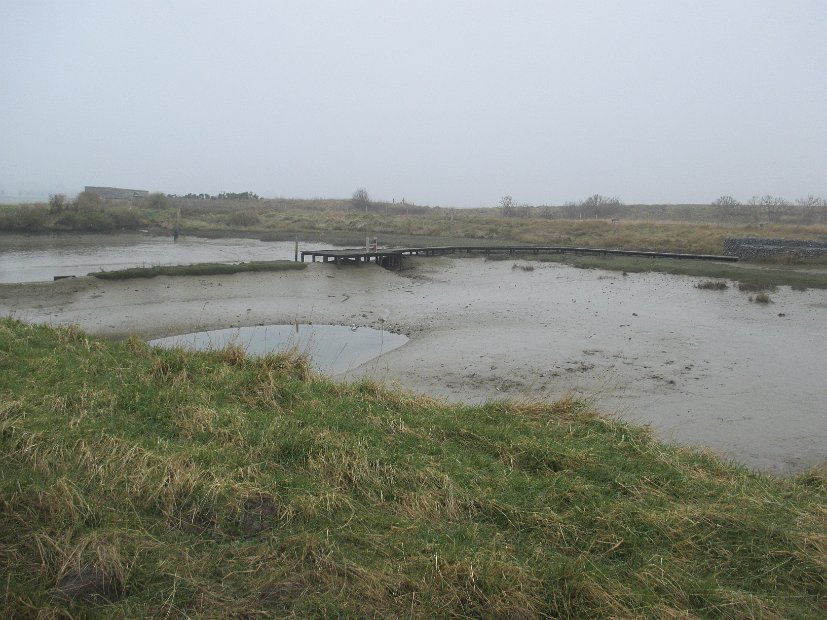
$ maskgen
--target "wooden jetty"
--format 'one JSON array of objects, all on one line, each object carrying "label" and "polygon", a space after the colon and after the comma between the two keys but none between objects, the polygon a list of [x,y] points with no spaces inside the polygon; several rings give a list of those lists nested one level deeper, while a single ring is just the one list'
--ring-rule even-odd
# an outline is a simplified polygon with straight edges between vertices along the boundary
[{"label": "wooden jetty", "polygon": [[361,249],[323,250],[310,250],[301,252],[301,262],[305,262],[305,258],[309,257],[314,262],[319,259],[323,262],[334,262],[336,265],[373,262],[388,269],[401,269],[403,256],[435,256],[460,254],[473,255],[511,255],[517,257],[521,255],[563,254],[610,256],[623,256],[693,260],[737,262],[738,258],[733,256],[618,250],[595,248],[560,246],[511,245],[507,246],[464,246],[453,246]]}]

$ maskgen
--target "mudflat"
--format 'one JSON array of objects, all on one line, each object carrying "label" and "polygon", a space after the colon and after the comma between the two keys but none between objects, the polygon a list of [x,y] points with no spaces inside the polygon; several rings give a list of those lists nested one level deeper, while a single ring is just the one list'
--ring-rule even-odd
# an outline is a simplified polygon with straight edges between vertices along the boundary
[{"label": "mudflat", "polygon": [[162,277],[108,282],[88,277],[45,283],[0,285],[0,313],[33,322],[74,323],[96,336],[121,337],[133,333],[147,339],[200,330],[261,324],[316,323],[368,326],[408,334],[409,343],[339,376],[350,379],[364,376],[455,402],[476,403],[493,399],[556,400],[569,395],[592,399],[602,412],[648,426],[663,440],[705,448],[757,470],[784,474],[822,465],[827,457],[827,409],[823,398],[827,364],[827,290],[792,291],[785,286],[770,294],[771,304],[757,304],[739,290],[709,291],[695,288],[699,278],[648,273],[636,274],[577,269],[565,265],[528,263],[477,258],[412,258],[410,268],[398,274],[370,265],[340,267],[317,263],[300,272],[253,273],[211,277]]}]

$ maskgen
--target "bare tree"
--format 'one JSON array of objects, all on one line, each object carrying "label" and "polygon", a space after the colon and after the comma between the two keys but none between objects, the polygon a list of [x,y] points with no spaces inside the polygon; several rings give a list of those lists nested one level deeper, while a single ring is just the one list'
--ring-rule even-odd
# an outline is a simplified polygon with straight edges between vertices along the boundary
[{"label": "bare tree", "polygon": [[511,195],[504,195],[500,200],[498,205],[501,210],[501,215],[504,217],[511,217],[514,213],[515,203]]},{"label": "bare tree", "polygon": [[739,201],[730,195],[723,195],[711,203],[713,207],[718,207],[718,214],[723,218],[727,216],[732,217],[737,216],[738,208],[741,204]]},{"label": "bare tree", "polygon": [[363,187],[358,187],[353,193],[351,201],[354,208],[359,209],[364,208],[365,212],[367,213],[370,202],[370,198],[367,190]]},{"label": "bare tree", "polygon": [[729,195],[722,195],[711,204],[714,206],[729,207],[733,207],[738,206],[741,204],[738,200],[733,197]]},{"label": "bare tree", "polygon": [[608,217],[617,213],[623,202],[617,197],[606,197],[599,194],[595,194],[582,201],[579,205],[583,217],[591,217],[596,219],[599,217]]},{"label": "bare tree", "polygon": [[765,214],[767,223],[777,220],[778,215],[790,204],[785,198],[773,196],[768,194],[760,197],[756,196],[751,197],[749,204],[757,208],[759,213]]},{"label": "bare tree", "polygon": [[804,207],[807,209],[813,209],[821,207],[827,206],[827,201],[823,198],[811,195],[809,195],[805,198],[800,198],[795,201],[797,205]]}]

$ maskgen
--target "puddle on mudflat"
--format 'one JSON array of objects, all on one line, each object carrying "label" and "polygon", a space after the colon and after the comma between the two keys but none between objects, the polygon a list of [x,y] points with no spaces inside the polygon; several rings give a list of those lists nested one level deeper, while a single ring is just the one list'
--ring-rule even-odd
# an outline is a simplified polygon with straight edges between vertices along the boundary
[{"label": "puddle on mudflat", "polygon": [[150,340],[149,345],[167,348],[179,347],[198,350],[219,350],[229,344],[242,346],[249,355],[259,356],[286,350],[292,347],[309,354],[313,366],[324,373],[334,375],[350,370],[384,353],[400,347],[409,340],[406,336],[386,331],[362,327],[357,328],[334,325],[268,325],[204,331]]}]

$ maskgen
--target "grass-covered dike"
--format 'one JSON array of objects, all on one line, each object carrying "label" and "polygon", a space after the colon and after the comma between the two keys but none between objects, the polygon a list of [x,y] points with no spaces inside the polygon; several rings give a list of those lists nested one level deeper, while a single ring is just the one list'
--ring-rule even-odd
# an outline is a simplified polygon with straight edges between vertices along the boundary
[{"label": "grass-covered dike", "polygon": [[0,318],[0,616],[9,617],[489,617],[818,618],[827,613],[827,479],[822,472],[778,479],[731,466],[708,454],[670,447],[653,440],[645,429],[603,419],[583,403],[567,399],[552,405],[495,403],[479,407],[450,406],[361,382],[343,385],[312,374],[306,360],[293,352],[248,360],[237,347],[207,354],[152,349],[136,338],[117,343],[91,338],[75,327],[53,329]]}]

